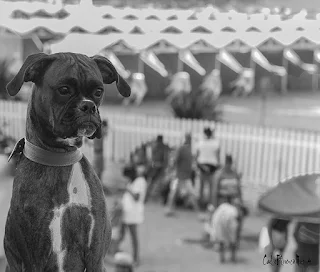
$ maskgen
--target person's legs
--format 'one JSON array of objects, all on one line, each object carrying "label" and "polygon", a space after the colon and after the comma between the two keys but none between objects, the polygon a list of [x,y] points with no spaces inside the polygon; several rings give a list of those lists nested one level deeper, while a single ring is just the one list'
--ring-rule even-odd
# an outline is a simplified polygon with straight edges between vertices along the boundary
[{"label": "person's legs", "polygon": [[[271,271],[274,272],[279,272],[281,268],[281,263],[277,264],[279,265],[275,264],[271,266]],[[283,256],[283,254],[284,250],[282,250],[278,249],[279,254]],[[272,256],[275,256],[275,253],[272,253]]]},{"label": "person's legs", "polygon": [[225,244],[222,242],[220,242],[219,252],[220,254],[220,262],[223,263],[225,262]]},{"label": "person's legs", "polygon": [[243,218],[241,217],[238,222],[240,223],[238,223],[237,234],[237,240],[236,245],[239,250],[240,247],[241,233],[243,225]]},{"label": "person's legs", "polygon": [[127,226],[126,224],[122,223],[120,229],[118,241],[118,246],[121,244],[125,237],[126,230]]},{"label": "person's legs", "polygon": [[131,236],[132,242],[133,254],[133,258],[135,263],[139,263],[139,249],[138,234],[137,225],[135,224],[132,224],[128,225],[128,226]]},{"label": "person's legs", "polygon": [[178,187],[178,183],[179,183],[178,179],[176,179],[171,182],[172,184],[170,186],[170,190],[167,203],[167,215],[172,214],[174,210],[175,206],[175,199]]},{"label": "person's legs", "polygon": [[151,167],[148,177],[148,182],[146,194],[145,198],[145,202],[146,204],[148,200],[151,192],[153,188],[155,180],[156,172],[156,168],[152,167]]},{"label": "person's legs", "polygon": [[197,200],[196,194],[194,188],[192,184],[192,180],[187,180],[185,185],[186,185],[187,192],[189,199],[189,200],[192,205],[193,209],[197,212],[199,212],[199,206]]},{"label": "person's legs", "polygon": [[199,196],[199,202],[201,206],[204,201],[204,189],[205,177],[206,179],[204,171],[201,168],[200,171],[200,181]]},{"label": "person's legs", "polygon": [[215,178],[215,174],[218,169],[218,166],[212,164],[210,174],[208,178],[209,188],[209,203],[212,203],[210,204],[215,205],[217,202],[216,198],[217,198],[216,186],[216,182],[217,182]]},{"label": "person's legs", "polygon": [[232,243],[230,244],[231,258],[231,262],[234,262],[235,264],[236,260],[236,253],[237,247],[236,243]]},{"label": "person's legs", "polygon": [[154,167],[152,170],[152,173],[151,173],[148,186],[145,199],[145,202],[146,204],[152,192],[155,185],[162,173],[162,168],[158,167]]},{"label": "person's legs", "polygon": [[213,173],[212,175],[211,173],[208,177],[209,193],[209,204],[213,204],[216,202],[213,199],[214,191],[213,193],[214,188],[213,184],[214,185]]}]

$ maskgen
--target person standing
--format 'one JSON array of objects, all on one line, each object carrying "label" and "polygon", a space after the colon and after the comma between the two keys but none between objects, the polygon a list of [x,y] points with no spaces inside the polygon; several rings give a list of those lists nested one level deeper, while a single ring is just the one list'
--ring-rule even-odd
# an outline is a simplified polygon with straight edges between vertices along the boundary
[{"label": "person standing", "polygon": [[[281,219],[274,217],[275,218],[271,218],[267,227],[270,242],[266,249],[267,258],[277,258],[277,255],[283,255],[284,252],[288,242],[288,226],[290,222],[290,220]],[[272,265],[271,267],[271,271],[274,272],[279,272],[281,267],[281,264],[277,265]]]},{"label": "person standing", "polygon": [[299,262],[295,267],[295,272],[319,272],[319,248],[320,228],[320,224],[298,222],[295,228],[294,235],[296,242],[297,246],[295,254],[295,259]]},{"label": "person standing", "polygon": [[[221,169],[217,171],[215,179],[215,183],[213,197],[213,202],[216,208],[217,207],[222,204],[228,202],[231,198],[231,201],[236,200],[240,202],[242,206],[243,204],[241,185],[241,178],[233,166],[233,160],[231,155],[226,155],[225,160],[225,165]],[[242,229],[242,222],[243,218],[239,218],[238,223],[238,228],[237,237],[238,245],[239,247],[241,233]]]},{"label": "person standing", "polygon": [[168,150],[167,146],[164,144],[162,135],[158,135],[156,140],[154,144],[153,142],[151,153],[151,165],[150,172],[148,178],[148,186],[145,201],[146,203],[153,191],[154,187],[164,173],[167,164]]},{"label": "person standing", "polygon": [[176,178],[172,181],[169,195],[168,199],[166,215],[172,215],[174,211],[173,211],[175,204],[175,198],[179,189],[181,188],[185,189],[187,196],[193,207],[197,211],[199,210],[196,197],[192,183],[192,179],[193,169],[192,170],[193,162],[193,157],[191,144],[192,138],[190,134],[186,134],[184,143],[178,150],[176,156],[175,162],[176,174]]},{"label": "person standing", "polygon": [[136,168],[136,178],[130,181],[131,182],[127,187],[122,199],[122,223],[120,231],[119,240],[118,245],[122,242],[125,236],[126,230],[128,229],[131,235],[132,244],[133,250],[133,256],[135,264],[138,265],[140,260],[139,259],[139,247],[138,230],[138,226],[144,222],[144,201],[146,190],[145,167],[142,165],[138,165]]},{"label": "person standing", "polygon": [[95,138],[93,142],[94,148],[94,157],[93,164],[95,171],[97,174],[100,180],[102,180],[102,177],[104,169],[104,140],[107,134],[108,129],[108,125],[107,120],[103,120],[101,126],[102,133],[102,137],[100,138],[101,139]]},{"label": "person standing", "polygon": [[227,155],[225,158],[225,165],[218,171],[215,179],[215,185],[214,191],[213,202],[216,207],[222,203],[226,202],[226,199],[230,198],[239,198],[242,204],[242,202],[241,180],[240,176],[234,168],[233,165],[233,159],[231,155]]},{"label": "person standing", "polygon": [[205,184],[209,184],[209,203],[212,203],[213,187],[213,177],[218,168],[220,164],[220,145],[219,141],[215,137],[215,131],[209,128],[205,128],[203,132],[204,132],[205,139],[199,141],[196,147],[196,152],[197,164],[200,171],[200,186],[199,199],[202,204],[205,204],[204,197],[204,188]]},{"label": "person standing", "polygon": [[[0,154],[0,174],[1,178],[0,197],[1,210],[0,213],[0,235],[2,242],[4,239],[5,233],[5,229],[6,221],[9,209],[10,209],[10,205],[13,187],[13,182],[16,170],[16,165],[19,159],[18,155],[13,156],[8,163],[8,159],[13,148],[8,148],[4,149],[5,154]],[[7,263],[4,248],[3,243],[0,246],[0,267],[5,267]]]}]

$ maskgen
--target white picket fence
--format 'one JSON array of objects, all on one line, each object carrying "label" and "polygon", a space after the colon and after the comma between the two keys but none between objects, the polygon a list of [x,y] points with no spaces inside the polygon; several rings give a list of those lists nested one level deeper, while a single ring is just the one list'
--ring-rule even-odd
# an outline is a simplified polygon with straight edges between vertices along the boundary
[{"label": "white picket fence", "polygon": [[[205,126],[216,126],[216,136],[221,140],[222,157],[228,152],[233,155],[238,170],[243,173],[243,182],[248,185],[254,185],[260,188],[270,187],[287,177],[298,174],[320,171],[320,133],[315,132],[257,127],[239,124],[231,124],[192,120],[184,120],[168,117],[150,116],[127,113],[114,113],[102,108],[101,112],[102,118],[108,119],[110,126],[109,133],[105,143],[106,147],[106,158],[116,162],[128,159],[130,153],[135,147],[159,134],[163,135],[166,142],[171,145],[176,145],[180,144],[186,132],[191,132],[197,139]],[[5,133],[18,139],[25,136],[25,120],[27,103],[0,101],[0,126],[4,120],[7,124],[4,129]],[[88,158],[92,159],[93,153],[92,142],[88,141],[83,148]]]}]

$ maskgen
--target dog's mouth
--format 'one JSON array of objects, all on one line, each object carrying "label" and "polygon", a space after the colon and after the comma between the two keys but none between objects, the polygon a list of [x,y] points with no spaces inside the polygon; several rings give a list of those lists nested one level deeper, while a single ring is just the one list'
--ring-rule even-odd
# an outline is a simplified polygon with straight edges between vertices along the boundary
[{"label": "dog's mouth", "polygon": [[98,127],[96,123],[91,121],[87,121],[80,123],[77,127],[77,136],[90,137],[94,134]]}]

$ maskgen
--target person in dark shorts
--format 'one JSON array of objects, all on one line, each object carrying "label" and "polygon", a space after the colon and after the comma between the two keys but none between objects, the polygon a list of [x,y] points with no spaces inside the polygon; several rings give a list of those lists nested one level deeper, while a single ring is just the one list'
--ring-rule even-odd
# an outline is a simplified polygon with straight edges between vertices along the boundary
[{"label": "person in dark shorts", "polygon": [[238,198],[242,201],[241,180],[240,176],[234,168],[233,165],[233,159],[231,155],[226,155],[225,160],[225,164],[216,174],[215,183],[216,187],[214,189],[213,203],[215,207],[219,206],[221,203],[226,202],[228,198]]},{"label": "person in dark shorts", "polygon": [[156,140],[152,147],[151,162],[150,170],[148,176],[148,186],[146,195],[145,199],[145,203],[147,202],[150,196],[151,195],[155,185],[159,179],[164,173],[167,163],[168,152],[167,147],[163,142],[163,137],[162,135],[158,135]]},{"label": "person in dark shorts", "polygon": [[212,198],[214,185],[213,177],[220,164],[220,143],[215,137],[214,131],[209,128],[204,128],[204,139],[200,140],[196,146],[196,150],[197,164],[200,171],[200,186],[199,199],[202,204],[204,203],[204,188],[205,184],[209,184],[209,203],[212,203]]},{"label": "person in dark shorts", "polygon": [[186,193],[189,201],[192,205],[194,210],[198,212],[199,208],[198,207],[196,195],[192,183],[192,179],[193,169],[192,169],[194,157],[193,157],[191,145],[192,139],[191,134],[185,134],[185,141],[183,145],[177,150],[175,161],[175,170],[176,174],[175,179],[171,181],[170,191],[169,193],[166,214],[168,216],[174,214],[175,198],[179,189],[183,189]]},{"label": "person in dark shorts", "polygon": [[[269,246],[267,248],[266,252],[267,258],[272,258],[270,257],[277,259],[277,255],[283,255],[284,252],[288,242],[288,227],[290,223],[290,220],[275,218],[277,217],[273,217],[269,222],[267,228],[269,236],[270,242]],[[271,267],[271,271],[274,272],[279,272],[281,268],[281,263],[277,264],[279,265],[272,265]]]},{"label": "person in dark shorts", "polygon": [[294,233],[294,237],[296,241],[297,246],[296,251],[294,256],[297,261],[295,268],[295,272],[319,272],[319,243],[320,225],[312,223],[305,223],[299,222],[296,226]]}]

